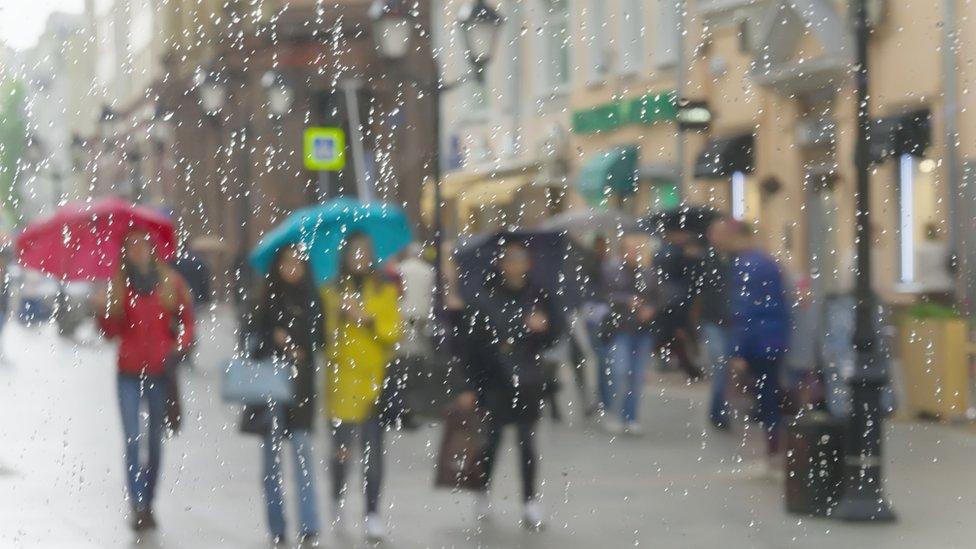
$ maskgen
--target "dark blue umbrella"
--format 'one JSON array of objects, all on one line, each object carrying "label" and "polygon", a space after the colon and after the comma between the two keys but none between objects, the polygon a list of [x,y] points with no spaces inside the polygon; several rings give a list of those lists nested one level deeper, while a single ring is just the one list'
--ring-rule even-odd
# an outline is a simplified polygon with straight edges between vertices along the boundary
[{"label": "dark blue umbrella", "polygon": [[583,289],[578,280],[577,255],[573,250],[570,240],[563,232],[538,232],[523,230],[502,230],[492,233],[472,236],[460,242],[454,253],[459,273],[459,287],[462,298],[469,303],[489,284],[496,271],[495,263],[501,248],[508,242],[518,242],[524,244],[532,258],[533,266],[529,276],[532,283],[538,287],[548,289],[557,306],[565,310],[577,307],[582,300]]}]

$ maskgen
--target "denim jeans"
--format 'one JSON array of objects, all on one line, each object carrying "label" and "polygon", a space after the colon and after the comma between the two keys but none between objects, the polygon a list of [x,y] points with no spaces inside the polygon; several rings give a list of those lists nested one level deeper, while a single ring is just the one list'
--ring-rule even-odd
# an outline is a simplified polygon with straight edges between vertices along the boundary
[{"label": "denim jeans", "polygon": [[[137,509],[146,509],[152,506],[160,467],[167,393],[167,380],[161,376],[140,376],[121,374],[118,377],[118,395],[125,445],[126,484],[129,497]],[[144,437],[142,433],[142,417],[141,410],[144,401],[148,411],[148,430]],[[146,462],[141,461],[142,446],[146,447]]]},{"label": "denim jeans", "polygon": [[604,410],[609,410],[613,400],[610,385],[611,376],[607,343],[601,338],[602,324],[602,320],[598,319],[592,320],[587,319],[586,324],[587,334],[591,348],[596,360],[595,369],[597,380],[597,388],[599,401]]},{"label": "denim jeans", "polygon": [[623,331],[613,336],[609,350],[610,374],[609,387],[610,405],[605,408],[610,413],[619,413],[623,422],[632,422],[637,420],[645,378],[645,372],[653,350],[653,336],[648,333]]},{"label": "denim jeans", "polygon": [[714,425],[724,425],[728,423],[728,403],[726,397],[728,378],[728,360],[730,356],[731,337],[727,328],[713,323],[703,323],[701,328],[702,332],[702,341],[705,353],[705,357],[711,369],[711,386],[709,418]]},{"label": "denim jeans", "polygon": [[315,489],[314,460],[311,445],[311,436],[307,430],[293,429],[288,436],[283,435],[284,427],[284,414],[277,412],[273,414],[272,428],[265,437],[263,447],[263,483],[269,529],[272,537],[284,537],[286,529],[284,513],[284,496],[281,451],[286,442],[290,444],[293,456],[295,480],[297,488],[300,534],[317,534],[319,530],[319,514]]},{"label": "denim jeans", "polygon": [[347,486],[348,464],[355,438],[358,432],[360,441],[364,479],[364,489],[366,497],[366,513],[373,513],[378,510],[383,476],[383,427],[379,418],[373,417],[361,423],[337,422],[332,425],[333,453],[331,464],[334,502],[338,504],[344,496]]}]

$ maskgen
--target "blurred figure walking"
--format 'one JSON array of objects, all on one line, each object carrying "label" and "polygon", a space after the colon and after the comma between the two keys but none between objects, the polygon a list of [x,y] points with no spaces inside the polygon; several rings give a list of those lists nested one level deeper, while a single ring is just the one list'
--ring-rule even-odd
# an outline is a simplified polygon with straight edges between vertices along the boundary
[{"label": "blurred figure walking", "polygon": [[609,265],[605,277],[610,309],[605,326],[609,341],[607,365],[602,378],[605,384],[601,390],[605,415],[604,426],[612,435],[625,432],[635,435],[643,434],[638,420],[642,393],[645,380],[647,363],[651,360],[654,344],[653,325],[659,309],[659,287],[651,263],[650,241],[645,235],[629,234],[622,239],[620,259]]},{"label": "blurred figure walking", "polygon": [[700,369],[694,362],[692,353],[693,335],[691,312],[693,300],[694,275],[699,268],[701,258],[699,254],[700,245],[692,232],[681,227],[666,227],[664,234],[664,244],[654,257],[653,264],[659,280],[661,305],[655,324],[657,350],[662,352],[664,359],[674,357],[679,368],[692,380],[698,379],[702,373]]},{"label": "blurred figure walking", "polygon": [[709,225],[707,237],[707,245],[696,281],[697,287],[697,303],[695,308],[700,323],[702,346],[706,360],[711,370],[711,390],[709,408],[709,421],[716,429],[727,430],[729,425],[727,394],[728,382],[728,363],[731,351],[730,312],[730,296],[728,290],[728,282],[730,263],[728,255],[717,248],[714,244],[715,239],[722,237],[716,233],[726,226],[720,221]]},{"label": "blurred figure walking", "polygon": [[[176,271],[158,258],[152,238],[146,233],[133,230],[124,238],[120,268],[111,281],[108,288],[95,296],[95,310],[102,331],[106,337],[119,338],[118,363],[118,395],[125,442],[126,486],[132,506],[132,527],[137,531],[157,526],[153,506],[160,466],[165,425],[177,431],[181,417],[177,392],[176,368],[190,348],[194,339],[194,323],[192,299],[185,283]],[[148,411],[148,432],[143,434],[141,409],[144,403]],[[145,445],[148,458],[144,462],[140,457]]]},{"label": "blurred figure walking", "polygon": [[[528,278],[534,263],[528,250],[521,242],[512,240],[503,244],[496,260],[496,270],[485,282],[485,288],[470,302],[468,353],[466,360],[469,370],[469,378],[476,389],[476,397],[470,393],[461,399],[471,405],[475,400],[487,416],[488,439],[484,457],[488,487],[493,476],[503,429],[510,424],[516,426],[521,459],[522,495],[524,504],[523,523],[527,528],[536,529],[543,527],[544,517],[539,498],[537,482],[538,456],[535,437],[548,377],[542,362],[542,354],[554,345],[563,331],[563,313],[557,310],[545,289],[535,287]],[[475,508],[479,518],[486,518],[491,510],[487,490],[478,495]]]},{"label": "blurred figure walking", "polygon": [[328,414],[331,426],[333,446],[330,468],[334,509],[334,525],[341,528],[349,464],[353,444],[358,435],[361,447],[366,501],[365,529],[368,540],[379,541],[386,537],[386,527],[379,513],[379,506],[383,476],[383,425],[379,413],[378,404],[389,364],[402,331],[398,302],[399,294],[397,286],[378,271],[371,241],[363,232],[350,235],[342,248],[338,279],[322,290],[326,322]]},{"label": "blurred figure walking", "polygon": [[781,395],[782,360],[788,349],[790,325],[790,317],[783,274],[774,259],[754,245],[750,226],[738,221],[723,218],[711,233],[716,247],[731,257],[728,285],[730,299],[730,318],[732,358],[730,366],[734,374],[744,378],[755,396],[754,419],[759,421],[766,433],[766,473],[776,475],[781,468],[775,461],[780,449]]},{"label": "blurred figure walking", "polygon": [[[583,301],[578,312],[577,323],[573,323],[570,341],[578,389],[583,397],[582,402],[586,408],[586,415],[591,416],[610,400],[609,392],[607,347],[602,329],[610,309],[605,278],[609,259],[609,242],[605,235],[599,234],[594,237],[591,247],[584,248],[580,260],[579,284],[584,288]],[[593,402],[593,395],[586,380],[587,367],[593,370],[597,383],[597,401]]]},{"label": "blurred figure walking", "polygon": [[281,452],[286,442],[290,443],[293,453],[299,517],[299,539],[302,544],[311,545],[317,543],[320,530],[315,478],[314,458],[311,445],[316,407],[315,355],[324,338],[322,307],[304,254],[297,247],[291,246],[278,250],[263,288],[254,318],[253,358],[259,360],[271,358],[293,369],[292,385],[294,396],[289,405],[272,404],[246,407],[243,422],[254,426],[250,430],[263,437],[263,483],[269,532],[276,547],[287,544],[284,510],[284,487]]}]

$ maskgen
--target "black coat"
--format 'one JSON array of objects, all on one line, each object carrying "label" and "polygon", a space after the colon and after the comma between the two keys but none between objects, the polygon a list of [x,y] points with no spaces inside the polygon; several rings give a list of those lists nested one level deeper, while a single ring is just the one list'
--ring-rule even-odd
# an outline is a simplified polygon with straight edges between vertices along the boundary
[{"label": "black coat", "polygon": [[[318,294],[312,286],[287,290],[278,295],[269,294],[259,306],[254,323],[254,342],[256,346],[252,355],[259,360],[274,356],[290,361],[285,350],[277,346],[274,340],[274,333],[279,327],[287,332],[295,346],[304,351],[305,359],[296,363],[296,373],[293,383],[295,397],[292,405],[286,407],[286,432],[294,429],[311,430],[317,410],[316,401],[315,353],[320,349],[324,338],[323,311]],[[245,416],[263,413],[265,406],[249,406],[245,411]]]},{"label": "black coat", "polygon": [[[555,302],[545,290],[529,285],[520,290],[514,290],[501,284],[489,284],[485,290],[471,301],[465,315],[467,356],[463,357],[468,369],[468,379],[479,395],[479,403],[496,421],[507,423],[522,420],[533,420],[539,417],[542,398],[550,377],[543,363],[542,354],[556,343],[564,331],[564,315],[555,306]],[[525,329],[524,320],[533,309],[538,309],[549,318],[548,330],[542,333],[531,333]]]}]

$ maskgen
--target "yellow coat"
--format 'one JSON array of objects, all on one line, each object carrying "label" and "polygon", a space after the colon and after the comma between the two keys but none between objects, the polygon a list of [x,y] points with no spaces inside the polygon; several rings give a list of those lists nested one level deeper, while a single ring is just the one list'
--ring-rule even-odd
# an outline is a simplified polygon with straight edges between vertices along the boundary
[{"label": "yellow coat", "polygon": [[400,338],[402,329],[398,302],[399,292],[394,284],[372,277],[364,285],[362,292],[363,308],[374,320],[367,325],[359,325],[341,319],[342,289],[334,284],[323,287],[322,294],[326,328],[326,383],[327,411],[330,419],[352,422],[360,422],[370,417],[376,410],[376,404],[380,394],[387,367],[393,359],[394,347]]}]

